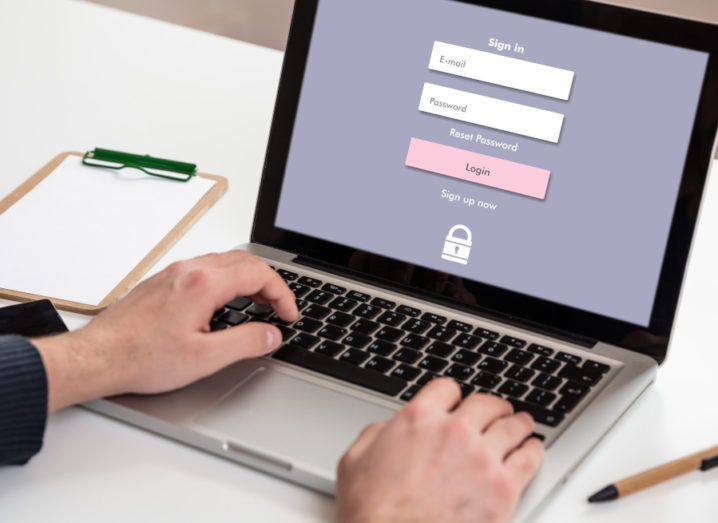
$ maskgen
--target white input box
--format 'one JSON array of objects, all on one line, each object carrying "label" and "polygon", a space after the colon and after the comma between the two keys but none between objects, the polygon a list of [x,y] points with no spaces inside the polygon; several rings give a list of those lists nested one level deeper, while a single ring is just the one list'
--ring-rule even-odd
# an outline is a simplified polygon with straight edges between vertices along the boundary
[{"label": "white input box", "polygon": [[435,41],[429,65],[429,69],[497,85],[568,101],[570,95],[575,73],[567,70],[500,55],[437,41]]},{"label": "white input box", "polygon": [[419,106],[420,111],[461,121],[555,143],[559,141],[564,119],[563,114],[454,89],[425,82]]}]

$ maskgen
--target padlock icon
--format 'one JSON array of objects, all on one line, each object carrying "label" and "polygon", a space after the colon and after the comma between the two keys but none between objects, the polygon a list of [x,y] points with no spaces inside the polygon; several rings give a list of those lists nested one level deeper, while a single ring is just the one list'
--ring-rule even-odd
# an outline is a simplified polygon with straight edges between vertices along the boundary
[{"label": "padlock icon", "polygon": [[[460,264],[467,265],[472,245],[472,232],[467,226],[458,224],[450,228],[445,240],[442,256],[442,259]],[[466,239],[456,235],[461,231]]]}]

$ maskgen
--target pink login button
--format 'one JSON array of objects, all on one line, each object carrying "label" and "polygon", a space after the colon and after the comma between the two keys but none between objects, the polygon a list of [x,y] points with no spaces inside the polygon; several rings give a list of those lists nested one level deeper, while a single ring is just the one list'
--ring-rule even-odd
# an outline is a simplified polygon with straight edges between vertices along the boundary
[{"label": "pink login button", "polygon": [[412,137],[406,161],[407,166],[487,186],[540,199],[545,199],[550,176],[550,171],[457,148],[415,138]]}]

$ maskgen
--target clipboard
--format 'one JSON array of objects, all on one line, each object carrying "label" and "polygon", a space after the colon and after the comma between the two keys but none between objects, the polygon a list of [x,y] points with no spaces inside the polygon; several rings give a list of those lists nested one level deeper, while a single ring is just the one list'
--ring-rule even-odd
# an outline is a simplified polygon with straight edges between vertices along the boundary
[{"label": "clipboard", "polygon": [[[159,229],[160,225],[153,227],[153,235],[158,239],[143,255],[135,255],[137,262],[131,267],[113,269],[116,274],[121,274],[119,279],[97,303],[86,303],[82,300],[56,295],[47,295],[25,289],[16,289],[4,284],[12,277],[0,275],[0,298],[18,301],[26,301],[48,299],[59,309],[91,315],[97,314],[126,294],[141,278],[178,240],[197,220],[223,196],[228,187],[227,179],[219,176],[201,173],[197,173],[193,180],[185,184],[176,181],[156,179],[144,185],[157,192],[158,184],[176,184],[163,186],[174,194],[182,194],[183,208],[172,207],[173,214],[180,217],[165,231]],[[30,199],[34,193],[47,192],[51,181],[58,187],[58,180],[52,180],[52,173],[68,168],[75,174],[80,173],[79,169],[87,169],[95,176],[118,176],[117,172],[81,165],[84,154],[77,152],[64,152],[55,157],[0,202],[0,251],[7,251],[0,258],[6,256],[5,264],[18,264],[20,260],[6,261],[14,254],[3,248],[3,230],[6,236],[18,237],[15,231],[22,228],[19,223],[8,223],[13,217],[22,216],[23,203]],[[38,214],[47,214],[46,220],[61,219],[46,208],[37,210]],[[135,221],[138,219],[137,210],[128,205],[128,210]],[[93,216],[87,216],[87,220],[99,220],[101,212]],[[52,255],[61,253],[47,253],[49,265],[53,262]],[[143,190],[139,182],[132,191]],[[108,187],[109,181],[96,181]],[[180,193],[179,185],[187,187]],[[76,246],[82,239],[74,238]],[[38,249],[42,248],[34,244],[28,244]],[[75,166],[75,156],[80,167]],[[33,277],[25,274],[25,280]],[[97,267],[96,270],[102,271],[104,267]],[[167,201],[167,206],[176,204]],[[115,189],[126,186],[116,185]],[[145,241],[152,241],[148,236]],[[7,240],[11,245],[14,240]],[[131,234],[138,231],[127,231]],[[113,240],[105,238],[109,243]],[[115,190],[112,197],[119,191]],[[52,224],[57,228],[61,225]],[[5,268],[4,273],[10,272]],[[68,182],[71,175],[67,175]],[[161,197],[154,200],[161,201]],[[99,227],[94,224],[90,227]],[[42,271],[34,271],[38,274]]]}]

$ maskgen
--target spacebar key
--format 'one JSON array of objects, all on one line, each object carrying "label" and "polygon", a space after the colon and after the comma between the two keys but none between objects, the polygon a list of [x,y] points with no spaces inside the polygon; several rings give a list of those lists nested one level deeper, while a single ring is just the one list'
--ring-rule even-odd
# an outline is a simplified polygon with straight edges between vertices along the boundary
[{"label": "spacebar key", "polygon": [[361,386],[392,396],[399,394],[407,385],[405,381],[397,378],[386,376],[374,371],[362,369],[351,364],[336,360],[326,356],[310,352],[303,348],[288,345],[283,347],[274,354],[272,358],[289,363]]}]

